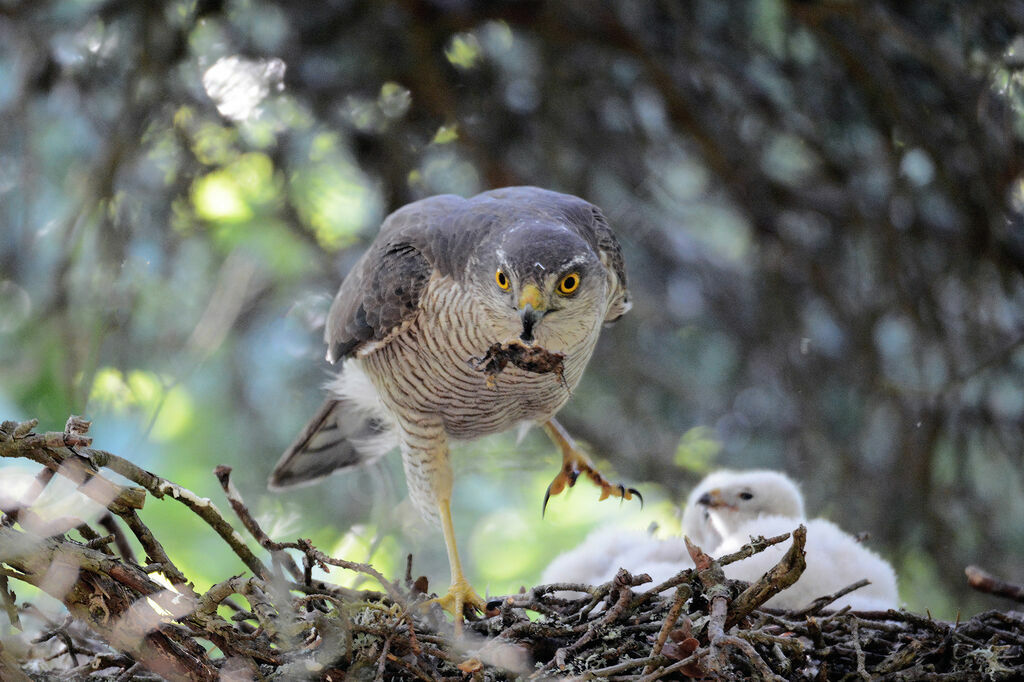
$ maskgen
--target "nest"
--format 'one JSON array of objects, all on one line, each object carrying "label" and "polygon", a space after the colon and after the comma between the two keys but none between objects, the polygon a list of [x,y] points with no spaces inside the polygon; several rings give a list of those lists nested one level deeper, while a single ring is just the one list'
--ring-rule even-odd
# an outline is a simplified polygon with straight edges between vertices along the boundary
[{"label": "nest", "polygon": [[[0,424],[0,456],[28,458],[42,465],[34,487],[20,501],[5,501],[0,520],[0,607],[24,636],[7,638],[0,650],[0,679],[148,679],[497,680],[558,678],[626,680],[687,679],[1020,679],[1024,674],[1024,613],[991,611],[955,624],[903,611],[869,612],[827,611],[830,604],[860,584],[821,598],[799,612],[764,609],[767,599],[797,581],[805,566],[803,527],[776,538],[758,538],[734,554],[715,559],[690,545],[695,566],[660,584],[622,570],[606,585],[558,584],[539,586],[490,601],[484,615],[468,618],[462,637],[455,636],[450,618],[429,600],[427,580],[413,577],[411,556],[403,580],[389,581],[371,566],[328,556],[306,540],[274,542],[259,528],[223,466],[214,472],[238,520],[264,551],[257,557],[212,502],[108,452],[90,448],[86,422],[73,418],[63,433],[33,434],[34,422]],[[248,569],[198,594],[136,512],[149,497],[170,498],[188,506],[217,532]],[[73,518],[45,524],[31,508],[54,474],[69,477],[110,512],[94,526]],[[722,566],[786,540],[790,548],[775,567],[752,585],[724,579]],[[34,585],[62,601],[68,612],[57,620],[32,604],[17,604],[14,590],[18,582]],[[312,579],[313,567],[359,572],[377,582],[378,590],[351,590]],[[970,568],[970,583],[985,591],[1024,601],[1024,590]],[[102,467],[125,476],[140,487],[122,487],[103,476]],[[147,554],[141,563],[133,554],[127,534],[134,536]]]}]

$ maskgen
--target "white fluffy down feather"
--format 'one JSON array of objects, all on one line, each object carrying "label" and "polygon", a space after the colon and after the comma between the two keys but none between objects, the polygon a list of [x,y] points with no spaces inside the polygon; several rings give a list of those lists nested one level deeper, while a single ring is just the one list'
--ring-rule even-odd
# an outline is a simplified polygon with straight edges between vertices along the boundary
[{"label": "white fluffy down feather", "polygon": [[[618,527],[597,528],[577,547],[556,557],[546,568],[541,579],[542,584],[558,582],[570,582],[596,585],[611,581],[621,567],[632,573],[647,573],[656,568],[661,582],[693,564],[680,537],[664,540],[640,531]],[[656,583],[660,580],[652,574]]]},{"label": "white fluffy down feather", "polygon": [[[755,536],[770,537],[793,531],[801,522],[805,524],[807,531],[805,547],[806,568],[796,583],[768,600],[766,606],[784,609],[799,609],[808,606],[814,599],[837,591],[862,579],[868,579],[870,584],[840,598],[828,606],[837,609],[848,605],[855,611],[885,610],[899,606],[896,575],[889,563],[830,521],[818,518],[809,521],[781,516],[762,516],[739,527],[716,548],[715,557],[736,551]],[[782,558],[791,543],[783,542],[743,560],[723,567],[728,578],[751,582],[758,579]]]},{"label": "white fluffy down feather", "polygon": [[683,533],[706,552],[710,552],[720,544],[724,538],[740,526],[762,515],[777,515],[798,518],[805,518],[803,497],[796,483],[783,473],[772,470],[755,469],[746,471],[720,470],[707,475],[690,493],[682,519]]},{"label": "white fluffy down feather", "polygon": [[[802,522],[807,528],[807,568],[797,583],[766,602],[769,607],[793,609],[805,607],[816,598],[835,592],[865,577],[872,583],[834,602],[829,608],[841,608],[849,604],[854,610],[883,610],[899,606],[895,572],[887,562],[832,523],[823,519],[805,520],[803,498],[796,484],[782,473],[768,470],[733,471],[723,470],[710,474],[691,492],[683,521],[683,532],[714,557],[737,551],[752,536],[773,536],[794,530]],[[693,565],[681,537],[658,539],[647,533],[613,527],[594,530],[580,546],[557,557],[545,570],[541,582],[578,582],[597,585],[611,580],[621,566],[634,574],[648,573],[656,584]],[[752,582],[777,563],[790,544],[786,542],[724,568],[727,577]]]}]

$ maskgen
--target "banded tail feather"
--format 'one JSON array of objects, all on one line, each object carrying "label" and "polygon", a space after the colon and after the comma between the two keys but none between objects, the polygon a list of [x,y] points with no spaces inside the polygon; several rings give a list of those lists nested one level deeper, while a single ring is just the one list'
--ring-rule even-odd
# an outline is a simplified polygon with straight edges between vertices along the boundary
[{"label": "banded tail feather", "polygon": [[349,400],[333,398],[327,399],[291,445],[285,450],[270,476],[268,486],[272,490],[280,490],[294,486],[311,484],[335,472],[374,462],[394,446],[394,435],[388,424],[370,415]]}]

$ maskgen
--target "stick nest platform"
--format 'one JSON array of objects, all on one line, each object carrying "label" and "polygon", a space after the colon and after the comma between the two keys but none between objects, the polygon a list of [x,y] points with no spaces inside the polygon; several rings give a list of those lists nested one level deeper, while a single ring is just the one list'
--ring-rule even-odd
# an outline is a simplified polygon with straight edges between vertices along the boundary
[{"label": "stick nest platform", "polygon": [[[328,556],[306,540],[273,542],[256,523],[224,466],[213,472],[238,521],[262,549],[257,556],[213,502],[110,453],[91,448],[87,421],[72,417],[63,432],[34,433],[35,422],[0,424],[0,457],[30,459],[41,466],[33,485],[18,501],[0,497],[0,604],[14,634],[0,639],[0,676],[3,680],[296,679],[345,680],[682,679],[935,680],[1024,679],[1024,612],[993,610],[955,624],[904,611],[869,612],[828,611],[829,604],[857,586],[821,598],[801,611],[766,610],[763,602],[798,579],[805,566],[803,526],[777,538],[757,538],[734,555],[713,558],[690,545],[695,566],[656,586],[645,576],[622,571],[604,585],[552,584],[493,599],[457,640],[448,616],[426,605],[429,590],[424,578],[413,579],[411,556],[403,579],[390,581],[371,566]],[[199,594],[137,513],[152,497],[183,503],[220,535],[245,569]],[[108,512],[96,521],[67,518],[44,520],[32,507],[53,476],[67,477]],[[782,542],[791,543],[781,562],[754,584],[725,580],[721,566]],[[356,571],[374,580],[378,590],[351,590],[312,579],[314,569]],[[67,609],[60,617],[15,597],[19,583],[32,585],[61,601]],[[971,566],[967,572],[977,589],[1020,601],[1024,592]],[[137,484],[124,487],[106,477],[105,468]],[[144,549],[143,559],[135,557],[130,536]]]}]

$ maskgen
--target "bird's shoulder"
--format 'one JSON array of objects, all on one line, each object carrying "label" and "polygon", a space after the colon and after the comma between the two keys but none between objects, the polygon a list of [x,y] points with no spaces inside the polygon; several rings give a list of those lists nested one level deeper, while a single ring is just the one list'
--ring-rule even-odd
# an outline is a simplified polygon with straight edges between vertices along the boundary
[{"label": "bird's shoulder", "polygon": [[423,295],[432,280],[446,276],[458,279],[464,270],[466,260],[474,245],[500,223],[500,212],[454,195],[438,195],[407,204],[392,213],[384,220],[376,237],[342,283],[329,311],[325,332],[329,360],[333,362],[384,341],[411,322],[419,312]]},{"label": "bird's shoulder", "polygon": [[325,334],[329,360],[334,361],[384,340],[410,322],[418,314],[423,294],[432,279],[448,278],[458,281],[464,278],[473,254],[481,244],[495,243],[510,225],[535,219],[558,221],[586,241],[615,276],[618,302],[612,308],[610,320],[628,309],[623,260],[619,244],[599,208],[577,197],[534,187],[508,187],[482,193],[468,199],[453,195],[438,195],[410,203],[396,210],[385,219],[376,238],[343,282],[329,312]]}]

